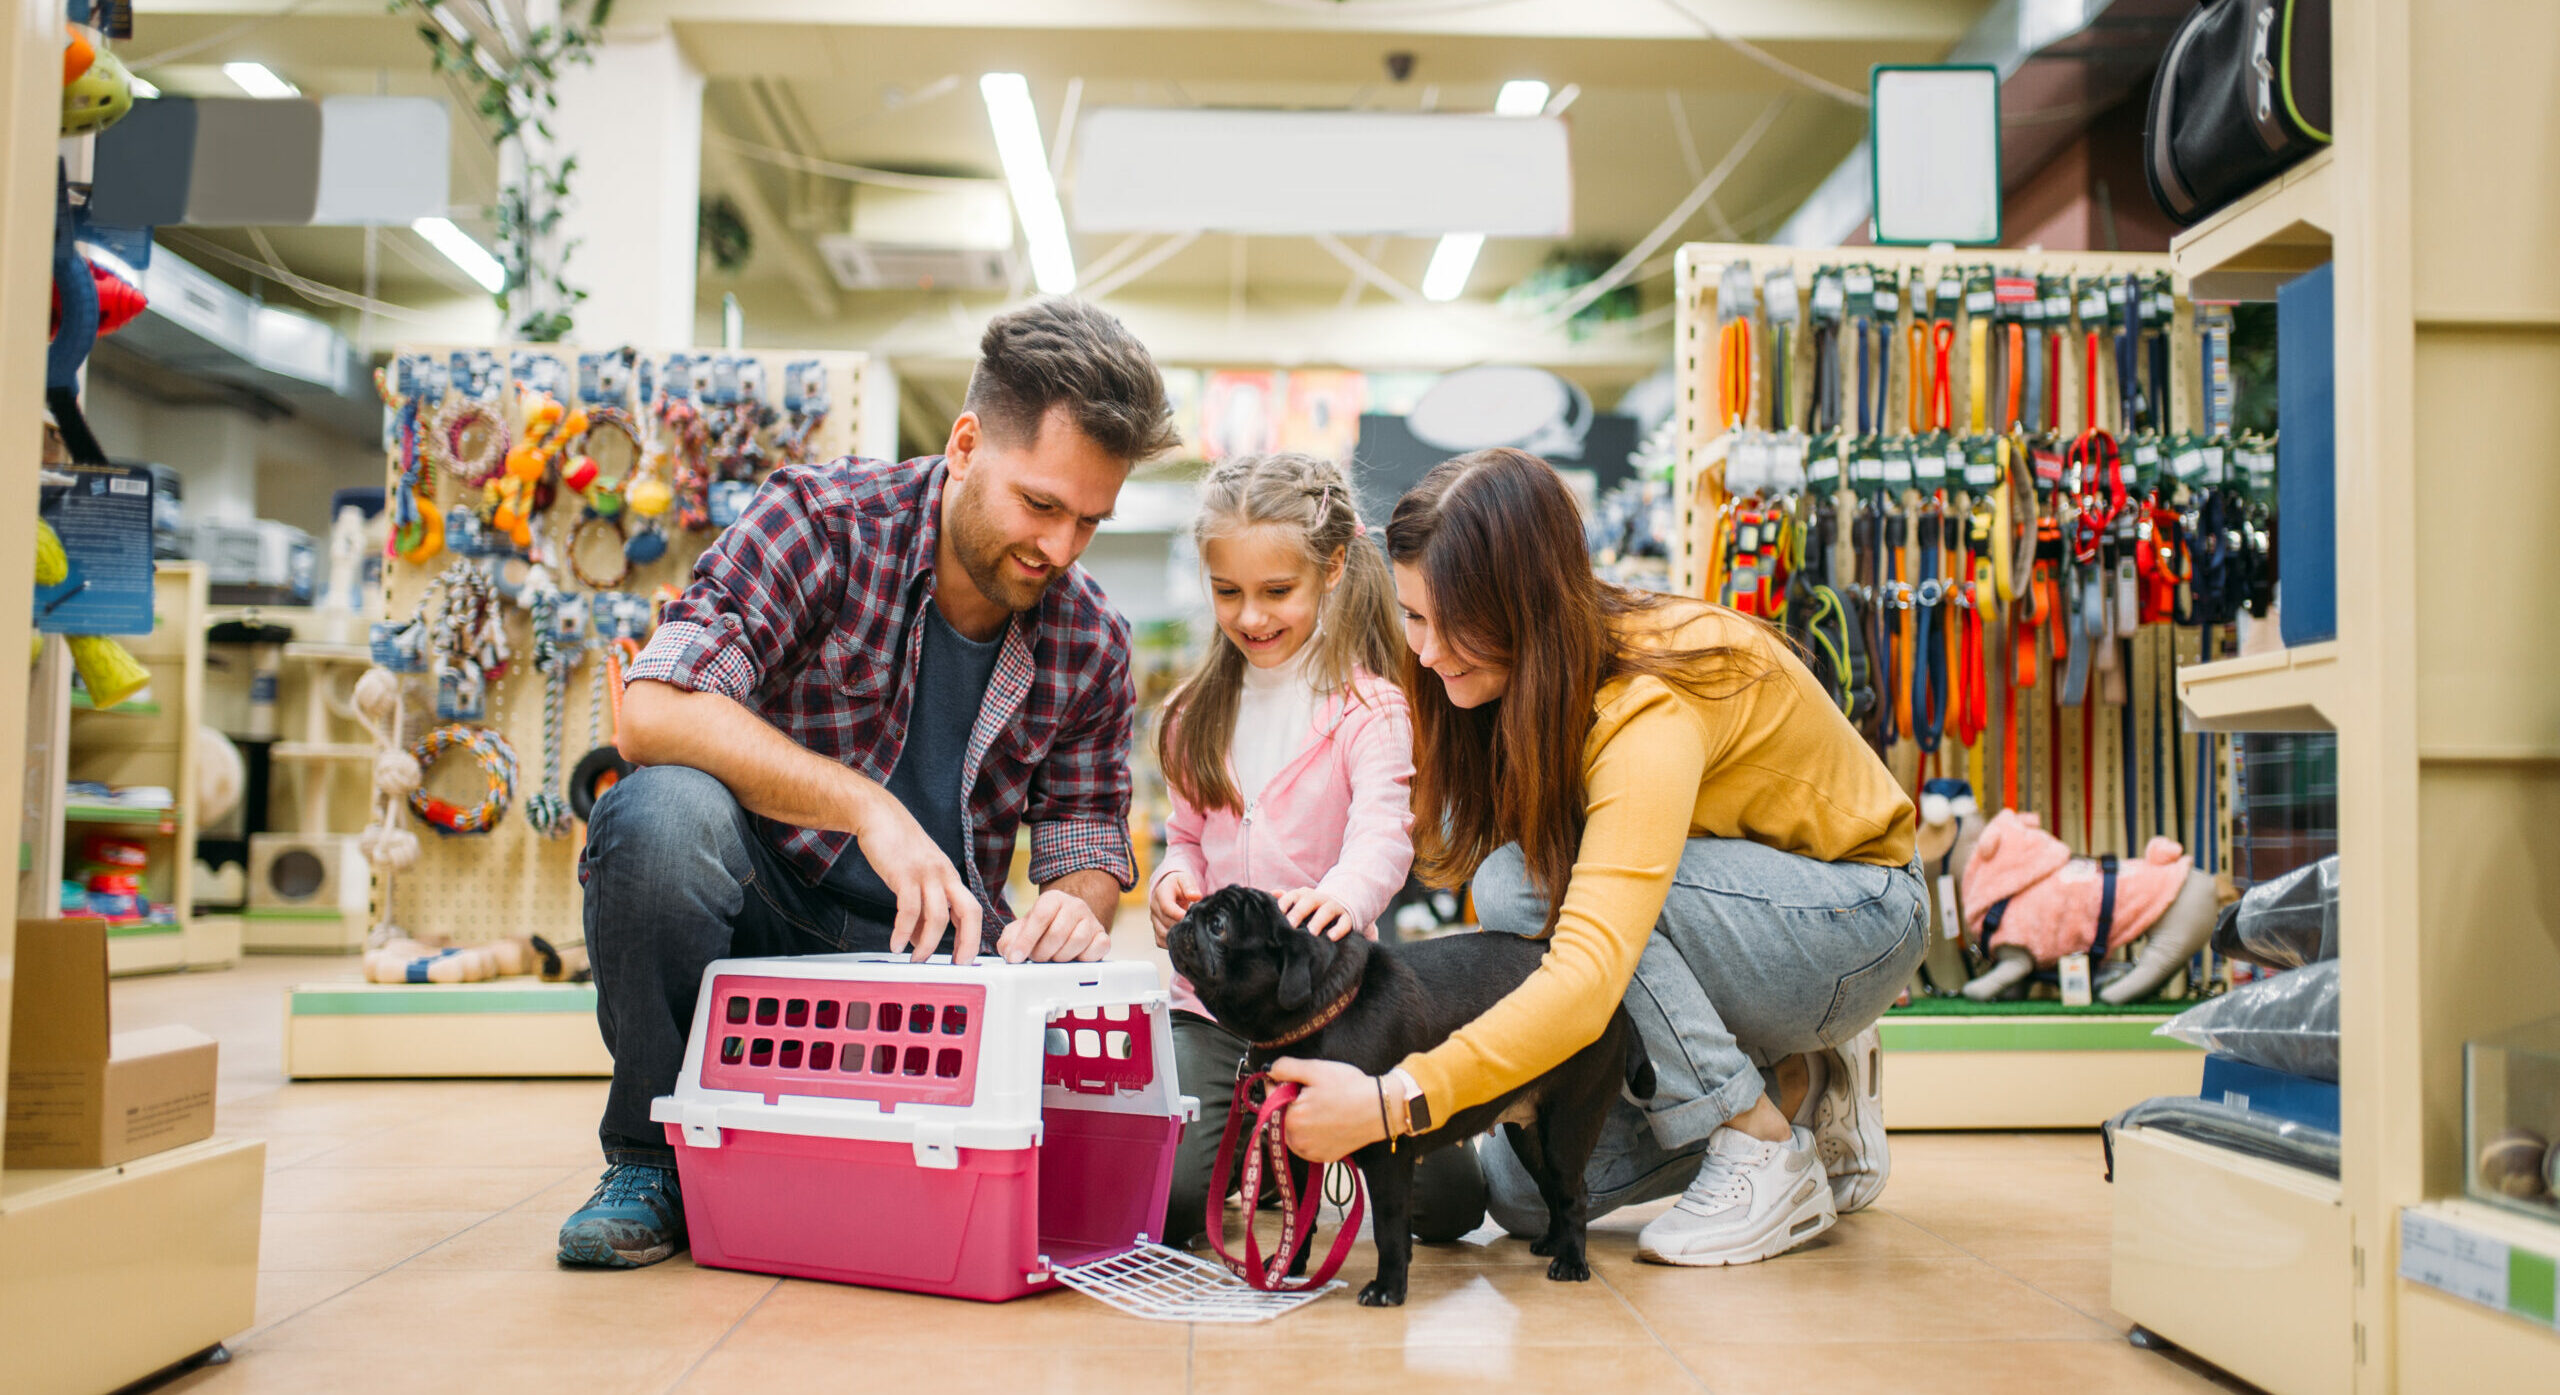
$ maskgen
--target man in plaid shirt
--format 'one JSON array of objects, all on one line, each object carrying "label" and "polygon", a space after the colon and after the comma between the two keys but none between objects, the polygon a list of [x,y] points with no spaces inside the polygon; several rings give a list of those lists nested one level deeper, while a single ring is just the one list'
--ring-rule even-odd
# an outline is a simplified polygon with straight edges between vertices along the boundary
[{"label": "man in plaid shirt", "polygon": [[[1126,623],[1076,564],[1135,462],[1175,444],[1163,384],[1150,355],[1113,317],[1080,302],[1047,299],[993,320],[944,455],[895,465],[855,460],[778,470],[707,552],[628,674],[616,742],[638,768],[597,803],[580,867],[600,1026],[616,1067],[600,1132],[608,1166],[594,1197],[561,1228],[561,1262],[622,1268],[654,1263],[683,1246],[683,1214],[671,1149],[647,1111],[677,1083],[703,970],[718,958],[887,949],[926,958],[949,936],[955,961],[973,959],[987,930],[1009,961],[1102,958],[1120,893],[1133,884],[1127,760],[1135,714]],[[1029,823],[1036,902],[1017,918],[1002,889],[1018,830]]]}]

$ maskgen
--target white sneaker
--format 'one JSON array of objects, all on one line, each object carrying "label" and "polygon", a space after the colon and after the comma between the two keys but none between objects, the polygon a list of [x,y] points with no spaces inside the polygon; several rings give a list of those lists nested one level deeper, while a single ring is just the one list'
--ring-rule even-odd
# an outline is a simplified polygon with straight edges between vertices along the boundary
[{"label": "white sneaker", "polygon": [[1879,1197],[1890,1174],[1890,1157],[1881,1099],[1881,1051],[1878,1031],[1872,1024],[1841,1048],[1825,1053],[1825,1079],[1811,1127],[1838,1213],[1848,1214],[1865,1208]]},{"label": "white sneaker", "polygon": [[1711,1135],[1704,1163],[1678,1203],[1642,1227],[1637,1257],[1650,1262],[1689,1266],[1717,1266],[1750,1263],[1777,1256],[1832,1227],[1838,1215],[1811,1132],[1797,1126],[1791,1144],[1768,1143],[1726,1126]]}]

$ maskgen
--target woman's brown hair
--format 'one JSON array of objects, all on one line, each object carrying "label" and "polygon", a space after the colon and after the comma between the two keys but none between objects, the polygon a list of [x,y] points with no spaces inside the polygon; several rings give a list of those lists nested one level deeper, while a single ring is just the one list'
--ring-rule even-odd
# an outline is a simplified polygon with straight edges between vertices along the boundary
[{"label": "woman's brown hair", "polygon": [[1655,637],[1709,609],[1708,604],[1601,583],[1592,573],[1579,512],[1565,484],[1545,461],[1524,451],[1499,447],[1454,458],[1436,467],[1398,502],[1385,532],[1389,560],[1418,570],[1429,591],[1434,623],[1444,641],[1470,662],[1509,668],[1509,683],[1501,699],[1474,709],[1460,709],[1408,649],[1400,672],[1414,720],[1416,771],[1412,787],[1417,872],[1433,884],[1454,886],[1504,843],[1520,842],[1531,882],[1548,902],[1551,929],[1579,847],[1586,811],[1584,752],[1599,688],[1626,673],[1651,674],[1694,691],[1723,695],[1771,676],[1775,666],[1735,646],[1667,648]]},{"label": "woman's brown hair", "polygon": [[[1305,677],[1319,695],[1349,688],[1362,670],[1382,678],[1396,672],[1403,647],[1399,641],[1392,579],[1384,557],[1361,523],[1351,482],[1340,465],[1305,455],[1286,453],[1228,460],[1203,481],[1193,538],[1205,560],[1210,540],[1270,527],[1295,540],[1320,582],[1316,632],[1307,639]],[[1169,695],[1159,714],[1156,741],[1160,767],[1174,793],[1200,810],[1244,809],[1227,771],[1246,659],[1222,631],[1215,631],[1200,666]]]}]

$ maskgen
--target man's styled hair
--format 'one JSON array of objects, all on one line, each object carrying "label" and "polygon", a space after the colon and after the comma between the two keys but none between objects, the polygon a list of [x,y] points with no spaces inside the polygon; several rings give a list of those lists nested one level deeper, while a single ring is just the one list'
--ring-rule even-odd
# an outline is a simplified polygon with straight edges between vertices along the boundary
[{"label": "man's styled hair", "polygon": [[1179,444],[1162,378],[1149,352],[1116,318],[1087,303],[1068,298],[1044,298],[993,319],[985,330],[964,403],[990,434],[1011,445],[1033,444],[1050,409],[1063,406],[1078,429],[1105,452],[1134,464]]}]

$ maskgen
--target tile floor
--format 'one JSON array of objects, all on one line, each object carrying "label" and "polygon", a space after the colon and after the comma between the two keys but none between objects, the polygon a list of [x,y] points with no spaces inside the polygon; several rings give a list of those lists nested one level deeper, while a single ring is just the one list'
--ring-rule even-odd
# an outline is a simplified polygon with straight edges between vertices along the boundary
[{"label": "tile floor", "polygon": [[[1590,1284],[1550,1284],[1525,1244],[1485,1231],[1453,1246],[1420,1247],[1407,1307],[1367,1311],[1338,1294],[1266,1327],[1187,1327],[1127,1319],[1073,1292],[991,1306],[697,1268],[684,1257],[637,1273],[568,1272],[553,1264],[553,1234],[593,1185],[602,1082],[286,1082],[281,1073],[281,990],[287,983],[353,976],[351,961],[253,958],[234,971],[118,981],[114,1008],[119,1028],[183,1020],[221,1037],[220,1130],[269,1143],[257,1324],[232,1341],[233,1362],[180,1375],[161,1389],[190,1392],[719,1392],[869,1390],[1046,1395],[1051,1392],[1424,1391],[1999,1392],[2072,1388],[2074,1395],[2247,1389],[2214,1372],[2130,1348],[2107,1301],[2109,1200],[2094,1134],[1896,1134],[1893,1178],[1882,1201],[1797,1253],[1745,1269],[1677,1271],[1634,1261],[1634,1233],[1660,1203],[1596,1222]],[[1357,1282],[1374,1266],[1364,1243],[1344,1271]]]}]

